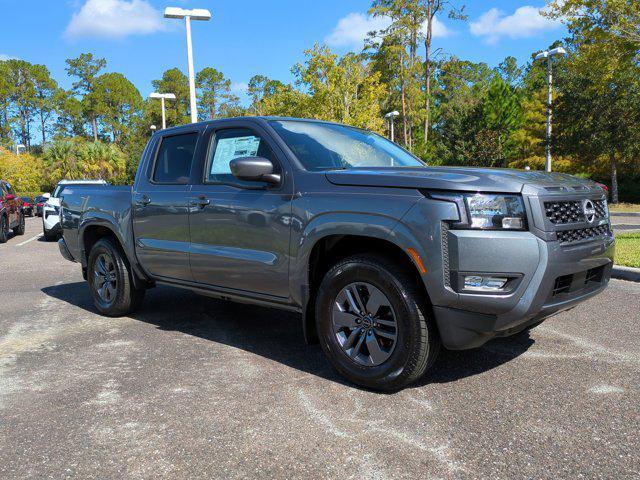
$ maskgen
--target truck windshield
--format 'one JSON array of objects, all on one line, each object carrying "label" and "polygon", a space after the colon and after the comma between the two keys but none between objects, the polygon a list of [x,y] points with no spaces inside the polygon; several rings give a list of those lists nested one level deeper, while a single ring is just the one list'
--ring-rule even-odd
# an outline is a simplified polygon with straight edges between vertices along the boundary
[{"label": "truck windshield", "polygon": [[360,167],[416,167],[425,166],[423,162],[395,144],[380,136],[371,132],[341,125],[326,123],[291,120],[274,120],[269,122],[279,135],[307,170],[313,170],[346,169]]}]

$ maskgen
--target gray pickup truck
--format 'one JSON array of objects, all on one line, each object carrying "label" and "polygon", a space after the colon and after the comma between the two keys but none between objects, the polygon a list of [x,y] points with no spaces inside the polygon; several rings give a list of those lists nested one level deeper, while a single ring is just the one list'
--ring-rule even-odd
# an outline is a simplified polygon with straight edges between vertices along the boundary
[{"label": "gray pickup truck", "polygon": [[97,309],[106,316],[124,316],[139,306],[146,289],[161,283],[220,298],[291,310],[302,313],[302,328],[307,342],[318,341],[330,362],[349,380],[372,389],[395,390],[419,378],[433,363],[441,346],[450,349],[476,348],[492,338],[526,331],[545,319],[601,292],[610,280],[614,247],[605,194],[595,183],[567,175],[496,169],[430,167],[392,142],[370,132],[332,123],[297,119],[256,117],[218,120],[163,130],[153,135],[142,156],[133,187],[71,186],[63,190],[61,211],[63,238],[59,243],[63,257],[81,264]]}]

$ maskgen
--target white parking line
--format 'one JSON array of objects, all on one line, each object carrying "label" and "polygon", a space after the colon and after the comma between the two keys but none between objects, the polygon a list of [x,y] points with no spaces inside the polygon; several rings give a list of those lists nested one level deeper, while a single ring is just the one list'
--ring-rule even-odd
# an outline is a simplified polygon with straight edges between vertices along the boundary
[{"label": "white parking line", "polygon": [[43,234],[38,234],[33,237],[27,240],[17,244],[16,246],[22,246],[28,243],[41,237],[42,235]]}]

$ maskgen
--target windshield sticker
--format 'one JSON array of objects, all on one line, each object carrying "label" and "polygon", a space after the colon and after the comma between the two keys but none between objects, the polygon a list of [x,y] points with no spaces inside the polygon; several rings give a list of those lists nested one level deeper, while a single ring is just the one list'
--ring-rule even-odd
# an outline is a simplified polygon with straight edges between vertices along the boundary
[{"label": "windshield sticker", "polygon": [[224,138],[217,141],[214,157],[211,167],[210,174],[231,174],[229,162],[235,158],[256,156],[259,148],[260,138],[255,136],[243,136],[245,137]]}]

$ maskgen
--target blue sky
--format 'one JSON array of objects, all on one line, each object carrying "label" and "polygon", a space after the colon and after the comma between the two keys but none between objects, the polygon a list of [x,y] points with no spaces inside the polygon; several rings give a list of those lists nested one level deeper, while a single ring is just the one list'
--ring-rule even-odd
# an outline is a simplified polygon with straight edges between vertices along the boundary
[{"label": "blue sky", "polygon": [[[291,81],[291,65],[303,60],[303,50],[311,47],[315,41],[326,42],[338,53],[360,49],[365,32],[384,23],[384,19],[371,19],[366,14],[371,2],[366,0],[107,0],[0,0],[3,21],[0,30],[0,58],[12,57],[47,65],[61,85],[68,88],[72,82],[64,73],[65,59],[89,51],[108,60],[107,70],[121,72],[133,81],[144,96],[151,92],[151,80],[160,77],[163,71],[176,66],[186,71],[186,50],[183,21],[163,19],[161,13],[166,6],[209,9],[214,16],[210,22],[193,22],[194,57],[196,70],[210,65],[221,70],[232,80],[236,93],[240,94],[251,76],[258,73],[284,81]],[[468,22],[455,22],[443,16],[438,21],[433,48],[441,48],[443,53],[475,61],[483,61],[494,67],[507,55],[515,56],[522,65],[529,60],[531,52],[541,49],[567,34],[563,26],[540,16],[537,11],[544,6],[544,0],[496,0],[486,1],[472,0],[467,2]]]}]

